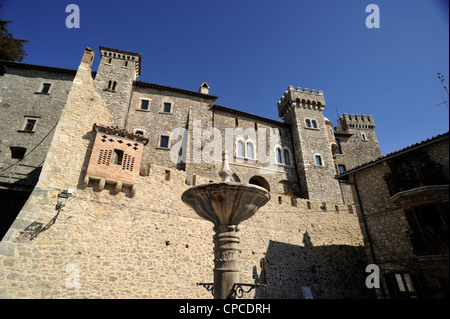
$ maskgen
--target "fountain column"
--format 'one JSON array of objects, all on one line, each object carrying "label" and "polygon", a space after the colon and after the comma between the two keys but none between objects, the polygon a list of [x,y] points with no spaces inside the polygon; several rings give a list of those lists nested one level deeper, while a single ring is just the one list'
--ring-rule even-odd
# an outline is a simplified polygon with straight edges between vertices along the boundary
[{"label": "fountain column", "polygon": [[270,199],[270,193],[265,189],[255,185],[232,182],[231,180],[232,173],[229,167],[227,152],[225,151],[223,155],[223,166],[219,174],[222,180],[221,182],[205,184],[193,187],[185,191],[182,196],[182,200],[193,209],[199,216],[212,222],[214,226],[215,235],[213,236],[214,242],[214,299],[221,299],[230,298],[234,284],[239,282],[238,257],[240,251],[238,247],[239,243],[239,237],[237,236],[238,224],[254,215],[258,209],[266,204]]}]

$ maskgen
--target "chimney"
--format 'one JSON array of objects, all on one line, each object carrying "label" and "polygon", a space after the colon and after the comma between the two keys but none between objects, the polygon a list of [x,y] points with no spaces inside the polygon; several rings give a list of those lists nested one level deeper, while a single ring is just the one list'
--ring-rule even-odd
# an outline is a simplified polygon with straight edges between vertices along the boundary
[{"label": "chimney", "polygon": [[88,47],[86,47],[83,55],[81,63],[82,62],[87,63],[89,66],[90,68],[92,64],[94,59],[95,51],[92,49]]},{"label": "chimney", "polygon": [[205,80],[201,85],[199,89],[199,93],[205,94],[209,94],[209,91],[210,87]]}]

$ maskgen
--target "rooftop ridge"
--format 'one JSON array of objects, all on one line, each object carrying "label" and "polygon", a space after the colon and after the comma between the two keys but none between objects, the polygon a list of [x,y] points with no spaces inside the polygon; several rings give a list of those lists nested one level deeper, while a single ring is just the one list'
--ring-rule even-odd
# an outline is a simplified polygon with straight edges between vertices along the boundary
[{"label": "rooftop ridge", "polygon": [[140,81],[134,81],[132,86],[139,86],[152,88],[169,91],[176,92],[184,94],[189,95],[200,97],[207,99],[209,99],[215,101],[218,97],[213,95],[205,94],[194,91],[187,90],[168,86],[152,83]]}]

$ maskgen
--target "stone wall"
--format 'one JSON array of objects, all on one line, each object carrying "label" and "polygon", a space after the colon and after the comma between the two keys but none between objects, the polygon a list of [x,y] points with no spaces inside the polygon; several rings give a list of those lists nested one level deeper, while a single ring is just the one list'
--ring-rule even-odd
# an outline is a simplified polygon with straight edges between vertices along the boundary
[{"label": "stone wall", "polygon": [[[26,156],[19,164],[28,165],[34,167],[17,166],[15,173],[28,174],[41,165],[45,158],[54,132],[54,128],[59,119],[74,77],[75,71],[47,68],[22,67],[14,63],[9,63],[7,73],[0,77],[0,85],[2,89],[0,99],[0,170],[4,169],[8,172],[13,170],[8,163],[15,163],[19,159],[12,159],[10,147],[21,147],[26,148]],[[24,130],[27,116],[37,121],[33,131],[29,132]],[[43,83],[51,83],[49,93],[40,93]],[[6,182],[7,178],[0,177],[0,181]],[[20,174],[14,177],[21,178]]]},{"label": "stone wall", "polygon": [[[201,219],[181,201],[181,194],[190,187],[215,180],[221,163],[187,165],[183,170],[171,163],[168,150],[158,149],[158,136],[176,127],[185,127],[193,133],[193,119],[201,119],[203,129],[213,125],[223,131],[236,116],[210,112],[214,97],[188,95],[169,89],[163,94],[149,86],[137,87],[131,98],[127,130],[144,129],[149,140],[143,155],[146,168],[138,178],[136,195],[132,197],[127,189],[118,193],[108,183],[102,191],[94,181],[82,188],[94,141],[93,124],[114,125],[121,120],[112,114],[108,99],[104,97],[99,77],[94,81],[90,67],[95,53],[87,47],[73,82],[45,160],[38,184],[0,244],[0,296],[6,298],[211,298],[210,293],[195,283],[213,281],[213,225]],[[287,182],[296,185],[295,168],[288,165],[279,165],[263,178],[268,183],[272,198],[255,216],[240,225],[241,245],[240,263],[241,283],[261,282],[260,259],[264,257],[268,262],[266,273],[268,288],[264,290],[253,291],[245,298],[303,298],[301,287],[310,287],[314,298],[372,298],[372,292],[365,287],[365,267],[367,263],[363,251],[363,239],[354,207],[343,204],[340,197],[336,197],[339,188],[319,188],[324,194],[331,191],[330,201],[299,198],[286,189]],[[250,163],[231,163],[231,168],[242,182],[248,182],[252,176],[262,175],[260,162]],[[263,128],[280,129],[279,145],[290,146],[291,133],[284,126],[259,119],[257,124]],[[55,209],[59,192],[70,188],[75,190],[61,210]],[[149,112],[136,111],[141,96],[149,98],[155,103]],[[171,99],[174,114],[160,114],[163,99]],[[254,126],[254,118],[241,114],[239,121],[245,128]],[[326,131],[321,129],[327,144]]]},{"label": "stone wall", "polygon": [[[408,222],[406,211],[412,211],[411,207],[427,205],[435,203],[443,203],[448,215],[448,192],[443,191],[446,185],[437,188],[433,191],[415,189],[415,195],[398,200],[394,200],[395,196],[391,196],[386,182],[383,177],[391,172],[389,161],[385,161],[355,172],[350,176],[355,202],[366,247],[366,252],[370,262],[379,265],[382,273],[382,286],[387,287],[384,275],[390,273],[413,273],[420,275],[418,260],[410,238],[411,226]],[[418,152],[427,152],[431,161],[443,165],[445,176],[448,180],[448,139],[422,148]],[[442,264],[430,262],[434,258],[423,257],[436,269],[442,269]],[[421,283],[422,289],[426,288],[425,283]],[[381,297],[381,291],[378,291],[379,297]],[[411,156],[414,152],[409,154],[404,156]],[[448,253],[446,258],[448,266]],[[390,294],[386,291],[387,297]]]},{"label": "stone wall", "polygon": [[[167,167],[152,166],[149,176],[141,177],[136,196],[131,198],[124,192],[116,194],[108,184],[100,193],[94,183],[83,190],[77,189],[61,212],[53,226],[30,241],[31,231],[26,229],[35,220],[45,224],[57,213],[50,204],[56,202],[55,192],[50,188],[36,190],[19,218],[15,223],[7,244],[14,247],[8,252],[3,249],[0,259],[2,265],[0,293],[2,297],[27,298],[211,298],[210,293],[195,283],[213,281],[213,224],[201,219],[181,201],[181,193],[191,186],[185,185],[186,172],[171,170],[167,179]],[[260,258],[268,259],[266,274],[268,288],[264,291],[253,291],[244,298],[303,298],[300,287],[310,287],[315,298],[367,298],[372,292],[364,287],[366,259],[362,253],[362,238],[355,213],[349,213],[347,205],[327,203],[327,211],[320,209],[321,202],[300,199],[293,205],[290,196],[272,196],[272,200],[254,216],[240,225],[241,249],[240,260],[241,282],[250,283],[261,280]],[[198,177],[198,183],[210,182],[208,177]],[[75,275],[77,286],[71,280]]]}]

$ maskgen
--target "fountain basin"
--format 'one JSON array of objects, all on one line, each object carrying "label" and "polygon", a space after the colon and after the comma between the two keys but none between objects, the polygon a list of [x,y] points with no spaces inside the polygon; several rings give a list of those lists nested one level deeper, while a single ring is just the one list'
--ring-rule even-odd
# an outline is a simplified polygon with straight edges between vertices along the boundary
[{"label": "fountain basin", "polygon": [[205,184],[193,187],[185,191],[182,196],[182,201],[192,208],[199,216],[212,222],[215,226],[224,225],[236,225],[254,215],[258,209],[266,204],[270,199],[270,192],[259,186],[234,182],[220,182]]}]

